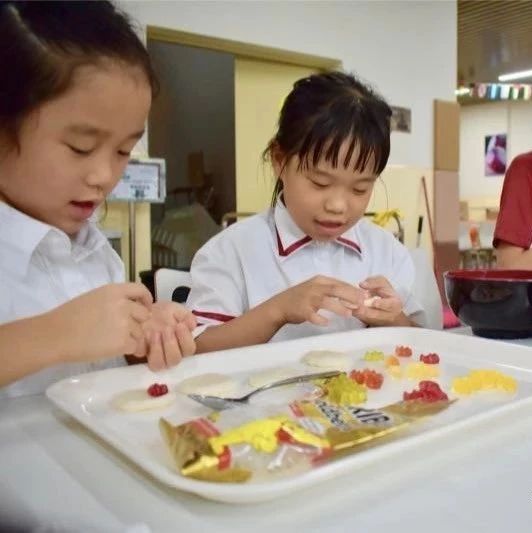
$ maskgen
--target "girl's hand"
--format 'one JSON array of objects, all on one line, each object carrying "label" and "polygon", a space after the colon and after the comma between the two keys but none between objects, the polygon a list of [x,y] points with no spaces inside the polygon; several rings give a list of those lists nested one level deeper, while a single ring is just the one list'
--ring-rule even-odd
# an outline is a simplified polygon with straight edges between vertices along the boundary
[{"label": "girl's hand", "polygon": [[154,371],[177,365],[183,357],[191,355],[195,352],[196,346],[191,333],[196,325],[196,320],[193,314],[184,307],[176,303],[159,301],[153,304],[150,318],[143,325],[144,336],[138,344],[134,355],[138,357],[147,357],[149,367]]},{"label": "girl's hand", "polygon": [[142,324],[149,319],[152,302],[151,294],[143,285],[135,283],[123,283],[106,285],[75,298],[49,312],[48,317],[50,321],[49,334],[63,337],[63,342],[58,342],[61,347],[60,358],[62,362],[91,361],[135,352],[138,343],[143,337]]},{"label": "girl's hand", "polygon": [[327,310],[343,317],[350,317],[356,309],[360,307],[367,296],[367,292],[350,284],[336,279],[323,276],[316,276],[300,284],[281,293],[270,300],[271,308],[281,326],[287,323],[298,324],[308,321],[316,325],[327,325],[329,320],[317,312],[321,309]]},{"label": "girl's hand", "polygon": [[404,315],[402,301],[388,280],[382,276],[370,277],[360,284],[360,288],[368,291],[371,297],[366,299],[365,305],[362,305],[352,313],[357,319],[371,326],[409,326],[413,325],[409,318]]}]

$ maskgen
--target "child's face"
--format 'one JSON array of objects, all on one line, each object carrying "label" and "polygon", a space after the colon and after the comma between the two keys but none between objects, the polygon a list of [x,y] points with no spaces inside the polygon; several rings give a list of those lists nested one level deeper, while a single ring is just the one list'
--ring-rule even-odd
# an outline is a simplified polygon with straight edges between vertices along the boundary
[{"label": "child's face", "polygon": [[[315,240],[334,240],[350,228],[363,216],[369,202],[377,176],[369,170],[361,173],[352,169],[352,165],[346,169],[339,163],[337,169],[322,159],[315,168],[298,170],[299,159],[293,156],[282,171],[282,159],[274,156],[273,160],[275,173],[280,176],[283,182],[283,196],[286,207],[300,229]],[[343,163],[348,147],[347,142],[340,149],[338,161]],[[356,149],[351,161],[356,161]],[[372,160],[367,167],[372,168]]]},{"label": "child's face", "polygon": [[141,71],[136,68],[108,63],[105,68],[88,66],[78,68],[72,86],[66,93],[44,104],[26,118],[21,125],[18,135],[20,150],[12,149],[0,160],[0,199],[35,218],[60,229],[70,235],[75,235],[121,177],[129,158],[129,153],[142,135],[151,103],[151,90]]}]

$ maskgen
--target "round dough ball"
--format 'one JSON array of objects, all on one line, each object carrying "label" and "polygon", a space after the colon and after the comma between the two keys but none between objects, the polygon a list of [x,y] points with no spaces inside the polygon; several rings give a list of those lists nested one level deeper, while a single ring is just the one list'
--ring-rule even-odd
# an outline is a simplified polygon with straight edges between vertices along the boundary
[{"label": "round dough ball", "polygon": [[351,366],[350,358],[343,352],[324,350],[315,350],[307,353],[303,356],[302,361],[309,366],[321,368],[342,370],[346,370]]},{"label": "round dough ball", "polygon": [[175,401],[176,397],[174,393],[169,391],[168,393],[156,397],[150,396],[146,390],[138,389],[133,390],[128,390],[117,394],[112,400],[112,405],[117,409],[128,412],[136,412],[164,408],[170,405]]}]

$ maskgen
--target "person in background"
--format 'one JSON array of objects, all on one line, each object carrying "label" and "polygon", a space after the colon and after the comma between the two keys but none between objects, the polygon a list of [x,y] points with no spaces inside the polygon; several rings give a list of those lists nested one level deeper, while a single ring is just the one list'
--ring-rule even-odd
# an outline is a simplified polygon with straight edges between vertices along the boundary
[{"label": "person in background", "polygon": [[296,82],[281,108],[278,130],[265,151],[278,177],[270,210],[234,224],[210,240],[197,253],[191,265],[192,287],[186,304],[203,324],[196,338],[199,353],[336,331],[344,331],[371,326],[411,326],[424,324],[424,311],[412,294],[415,270],[408,251],[393,235],[363,218],[376,181],[386,165],[390,150],[390,108],[384,100],[352,75],[340,72],[311,75]]},{"label": "person in background", "polygon": [[514,158],[505,176],[500,203],[500,208],[495,228],[493,244],[496,250],[498,268],[511,269],[532,269],[532,252],[530,248],[532,243],[532,152],[521,154]]},{"label": "person in background", "polygon": [[[0,128],[0,324],[46,312],[82,294],[105,285],[124,282],[124,266],[102,233],[91,220],[92,215],[121,177],[133,148],[142,135],[157,83],[146,51],[127,18],[109,2],[0,2]],[[109,334],[110,325],[116,326],[116,348],[124,348],[138,357],[147,357],[151,367],[157,369],[172,365],[196,349],[191,333],[196,321],[187,310],[175,304],[151,304],[143,286],[128,286],[96,293],[82,302],[93,308],[82,312],[81,302],[71,307],[72,322],[67,335],[87,345],[58,355],[58,360],[26,361],[4,383],[17,380],[0,390],[0,396],[11,396],[41,392],[57,379],[89,370],[125,364],[124,356],[99,349],[102,332]],[[2,348],[2,365],[10,364],[9,348]],[[46,337],[46,330],[30,328],[31,334]],[[126,328],[135,342],[123,343]],[[97,355],[107,358],[94,363]],[[114,304],[117,315],[111,317]]]}]

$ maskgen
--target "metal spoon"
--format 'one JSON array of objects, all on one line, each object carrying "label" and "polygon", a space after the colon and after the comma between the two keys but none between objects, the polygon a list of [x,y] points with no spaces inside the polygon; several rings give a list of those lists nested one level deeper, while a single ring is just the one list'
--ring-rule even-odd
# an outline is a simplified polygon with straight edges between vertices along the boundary
[{"label": "metal spoon", "polygon": [[208,407],[218,411],[238,406],[239,405],[246,404],[251,397],[260,392],[281,386],[310,381],[317,379],[331,378],[340,375],[342,371],[328,371],[319,373],[309,374],[302,375],[285,379],[268,384],[254,390],[239,398],[223,398],[214,396],[195,394],[188,394],[188,397]]}]

